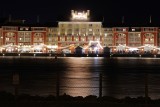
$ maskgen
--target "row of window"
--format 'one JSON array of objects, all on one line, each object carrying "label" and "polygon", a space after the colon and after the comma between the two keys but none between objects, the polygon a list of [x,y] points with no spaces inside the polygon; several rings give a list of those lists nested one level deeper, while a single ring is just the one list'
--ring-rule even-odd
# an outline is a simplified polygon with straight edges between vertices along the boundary
[{"label": "row of window", "polygon": [[[130,37],[129,42],[133,42],[131,43],[136,42],[141,42],[141,39],[139,38],[131,38]],[[19,38],[19,42],[28,42],[32,39],[29,38]],[[113,41],[113,38],[104,38],[103,40],[106,42],[111,41]],[[147,39],[147,37],[144,42],[154,42],[154,39],[149,39],[151,38]],[[15,38],[8,38],[7,36],[6,41],[15,41]],[[125,39],[117,39],[116,42],[124,42],[127,40]],[[43,41],[43,38],[34,38],[34,41]],[[80,41],[80,39],[78,38],[74,38],[74,41]],[[60,41],[65,41],[65,38],[60,38]],[[72,41],[72,38],[67,38],[68,41]],[[82,38],[81,41],[85,41],[86,39],[87,38]],[[90,40],[93,40],[93,38],[88,38],[88,42]],[[94,40],[101,40],[99,38],[95,38]],[[59,39],[57,38],[53,39],[56,41]],[[50,38],[47,40],[52,41],[52,39]]]},{"label": "row of window", "polygon": [[[31,40],[31,38],[20,38],[19,37],[18,42],[30,42]],[[6,43],[7,42],[11,41],[15,41],[17,39],[13,38],[7,38],[9,37],[5,38]],[[34,41],[43,41],[43,38],[34,38]]]},{"label": "row of window", "polygon": [[[128,39],[139,38],[142,37],[138,34],[134,35],[129,35],[128,37],[130,38]],[[18,37],[22,38],[25,37],[29,37],[27,38],[31,37],[31,35],[27,33],[23,35],[21,34],[19,34]],[[40,38],[44,37],[44,35],[40,33],[37,33],[33,36],[36,38]],[[144,35],[144,38],[154,38],[154,35],[152,34],[148,34],[148,33]],[[126,35],[124,34],[119,34],[115,37],[118,39],[119,38],[126,38]],[[8,33],[7,32],[6,37],[15,37],[15,34],[13,33]],[[113,38],[113,35],[111,34],[107,35],[107,33],[104,38]],[[47,36],[50,38],[55,37],[55,34],[54,36],[52,35]],[[91,38],[92,38],[92,34],[89,34]],[[97,37],[99,36],[94,36]]]},{"label": "row of window", "polygon": [[129,41],[134,42],[140,42],[142,40],[139,38],[129,38]]},{"label": "row of window", "polygon": [[70,27],[68,28],[75,27],[81,27],[79,26],[84,27],[101,27],[101,25],[99,24],[60,24],[59,27]]},{"label": "row of window", "polygon": [[29,32],[19,32],[18,35],[31,35],[31,33]]},{"label": "row of window", "polygon": [[[69,29],[65,30],[65,28],[63,28],[59,30],[62,32],[66,32],[64,31],[70,32],[75,31],[79,32],[77,31],[85,32],[88,30],[85,28],[81,28]],[[102,30],[105,34],[107,32],[111,32],[114,30],[111,28],[105,28]],[[116,31],[118,31],[121,32],[119,31],[124,32],[128,30],[125,28],[117,28]],[[58,29],[50,29],[49,32],[58,32]],[[94,29],[95,32],[100,32],[100,29]],[[133,28],[132,27],[131,31],[137,31],[137,29]],[[93,29],[91,28],[89,28],[88,31],[93,31]],[[139,29],[138,31],[140,31]],[[145,31],[147,31],[146,29]],[[150,31],[151,31],[151,30],[150,29]]]},{"label": "row of window", "polygon": [[29,29],[29,27],[20,27],[19,30],[22,31],[28,31]]},{"label": "row of window", "polygon": [[[129,30],[126,28],[116,28],[115,31],[120,32],[125,32]],[[144,32],[149,31],[157,31],[157,29],[155,28],[143,28],[142,31],[146,31]],[[113,30],[113,28],[104,28],[101,30],[105,33],[106,32],[112,32]],[[136,32],[136,31],[139,32],[141,31],[141,28],[130,28],[129,31]],[[85,28],[81,28],[77,27],[75,29],[81,29],[82,33],[84,31],[85,33],[86,29],[86,26]],[[58,27],[57,29],[53,29],[52,31],[51,29],[48,31],[53,32],[57,32],[58,31]],[[68,31],[72,31],[73,29],[69,27],[71,29],[66,30]],[[94,30],[96,31],[100,31],[100,29],[96,29],[98,30]],[[64,27],[61,28],[64,29]],[[91,29],[90,27],[89,29]],[[60,29],[60,31],[61,31],[61,30]],[[79,31],[80,31],[81,30],[79,30]]]},{"label": "row of window", "polygon": [[116,31],[121,31],[124,32],[128,30],[125,28],[116,28]]},{"label": "row of window", "polygon": [[[75,29],[66,29],[68,30],[64,29],[60,29],[60,32],[66,32],[64,31],[70,32],[74,32],[72,31],[76,32],[80,32],[78,31],[85,32],[88,30],[85,28],[81,29],[77,28]],[[100,29],[93,29],[89,28],[88,31],[90,32],[95,31],[96,32],[100,32]]]},{"label": "row of window", "polygon": [[[18,27],[13,27],[3,26],[3,30],[13,31],[17,31],[18,29]],[[46,28],[42,27],[31,27],[32,32],[33,31],[46,31]],[[20,27],[19,30],[22,31],[28,31],[30,28],[28,27]]]},{"label": "row of window", "polygon": [[156,29],[154,28],[143,28],[143,31],[156,31]]},{"label": "row of window", "polygon": [[5,26],[7,27],[3,27],[3,30],[13,31],[17,31],[17,27],[9,27]]},{"label": "row of window", "polygon": [[41,27],[43,28],[39,27],[35,27],[31,29],[33,30],[31,31],[46,31],[46,28]]},{"label": "row of window", "polygon": [[31,40],[31,38],[19,38],[19,42],[30,42]]},{"label": "row of window", "polygon": [[[128,46],[141,46],[141,43],[139,42],[129,42]],[[113,41],[107,41],[109,42],[105,42],[104,46],[113,46],[114,45]],[[18,45],[30,45],[30,42],[26,42],[28,41],[24,42],[19,42]],[[120,43],[122,45],[126,44],[126,41],[117,41],[116,44],[117,47]],[[16,44],[15,41],[6,41],[6,45],[9,44],[15,45]],[[35,40],[34,45],[39,45],[44,42],[42,41],[36,41]],[[152,42],[145,42],[145,44],[153,44],[154,46],[154,43]],[[65,44],[69,44],[67,43],[62,43]],[[56,42],[56,44],[57,44],[57,43]]]}]

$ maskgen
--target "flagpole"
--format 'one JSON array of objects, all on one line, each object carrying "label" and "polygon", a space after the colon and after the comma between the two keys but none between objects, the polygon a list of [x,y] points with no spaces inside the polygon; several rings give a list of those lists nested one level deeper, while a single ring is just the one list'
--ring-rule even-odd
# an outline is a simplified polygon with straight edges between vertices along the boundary
[{"label": "flagpole", "polygon": [[152,23],[152,18],[150,14],[150,23]]}]

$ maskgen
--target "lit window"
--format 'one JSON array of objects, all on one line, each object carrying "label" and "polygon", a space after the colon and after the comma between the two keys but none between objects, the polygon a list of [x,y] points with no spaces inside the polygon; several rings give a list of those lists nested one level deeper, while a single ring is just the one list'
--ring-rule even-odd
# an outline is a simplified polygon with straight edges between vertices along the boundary
[{"label": "lit window", "polygon": [[25,28],[25,30],[29,30],[29,28]]},{"label": "lit window", "polygon": [[139,38],[141,34],[138,34],[138,36]]},{"label": "lit window", "polygon": [[89,31],[92,31],[92,29],[89,29]]},{"label": "lit window", "polygon": [[22,26],[20,29],[21,30],[23,30]]},{"label": "lit window", "polygon": [[126,29],[123,29],[123,31],[126,31]]},{"label": "lit window", "polygon": [[29,35],[29,33],[26,33],[26,35]]},{"label": "lit window", "polygon": [[6,41],[9,41],[9,38],[6,38]]}]

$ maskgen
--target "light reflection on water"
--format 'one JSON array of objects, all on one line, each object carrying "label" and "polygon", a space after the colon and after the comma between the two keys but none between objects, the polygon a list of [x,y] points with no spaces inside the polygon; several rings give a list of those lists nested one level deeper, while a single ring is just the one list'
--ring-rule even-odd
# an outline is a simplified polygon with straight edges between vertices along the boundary
[{"label": "light reflection on water", "polygon": [[96,57],[94,58],[88,57],[84,58],[79,57],[73,58],[75,57],[61,57],[56,60],[50,57],[38,57],[34,58],[22,57],[21,58],[15,57],[4,57],[0,59],[0,91],[14,92],[14,88],[12,82],[12,76],[13,72],[18,72],[20,76],[19,93],[23,93],[35,95],[47,95],[49,94],[56,95],[56,76],[58,71],[60,78],[60,95],[65,93],[73,96],[77,96],[98,95],[99,91],[98,92],[99,82],[99,73],[102,72],[103,76],[103,95],[111,96],[119,98],[122,98],[126,96],[136,97],[140,96],[144,96],[145,84],[145,74],[148,73],[148,84],[149,96],[154,99],[156,98],[160,98],[160,85],[159,87],[160,81],[160,59],[158,58],[111,58]]},{"label": "light reflection on water", "polygon": [[[97,92],[98,84],[97,78],[98,76],[98,72],[96,73],[92,73],[94,72],[89,69],[95,64],[92,65],[92,63],[94,63],[98,61],[94,61],[88,58],[87,57],[87,61],[86,58],[67,58],[66,60],[68,68],[67,66],[66,70],[63,73],[62,84],[61,82],[62,87],[65,87],[61,90],[63,91],[67,94],[74,96],[79,96],[94,95],[94,94],[98,95],[98,90]],[[97,63],[96,66],[101,63]],[[96,78],[94,78],[95,76]]]}]

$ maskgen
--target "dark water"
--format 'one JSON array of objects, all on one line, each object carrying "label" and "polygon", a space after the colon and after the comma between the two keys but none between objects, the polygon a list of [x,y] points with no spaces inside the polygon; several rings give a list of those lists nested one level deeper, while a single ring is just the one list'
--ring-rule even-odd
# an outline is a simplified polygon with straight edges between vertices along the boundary
[{"label": "dark water", "polygon": [[118,98],[122,98],[128,96],[133,97],[144,96],[146,79],[147,79],[148,90],[148,94],[152,99],[156,99],[160,98],[160,59],[158,58],[101,58],[97,57],[93,58],[67,57],[60,58],[56,59],[49,57],[20,57],[22,58],[16,57],[0,57],[0,91],[5,91],[9,92],[14,93],[13,74],[19,74],[19,82],[18,89],[20,94],[24,93],[34,95],[50,95],[48,94],[56,95],[56,87],[57,75],[59,74],[60,95],[65,93],[74,96],[99,95],[99,73],[101,72],[103,76],[102,81],[103,79],[102,85],[103,89],[102,94],[104,96],[112,96]]}]

